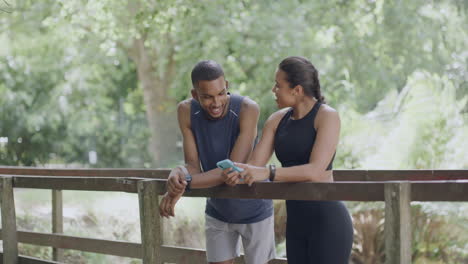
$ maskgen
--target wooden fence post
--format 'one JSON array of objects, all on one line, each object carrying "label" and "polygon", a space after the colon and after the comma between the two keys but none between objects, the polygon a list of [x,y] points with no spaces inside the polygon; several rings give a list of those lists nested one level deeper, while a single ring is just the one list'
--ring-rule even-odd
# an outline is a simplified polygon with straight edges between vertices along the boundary
[{"label": "wooden fence post", "polygon": [[1,184],[1,208],[2,226],[3,248],[3,263],[16,264],[18,263],[18,244],[16,224],[16,219],[14,199],[13,185],[13,181],[11,177],[2,177]]},{"label": "wooden fence post", "polygon": [[158,194],[156,189],[158,182],[154,180],[143,180],[138,182],[139,207],[140,215],[141,239],[143,255],[142,259],[144,264],[158,264],[162,263],[161,255],[162,245],[162,234],[160,226],[161,222],[159,211],[159,203]]},{"label": "wooden fence post", "polygon": [[385,264],[410,264],[411,262],[412,249],[411,238],[411,213],[410,209],[411,195],[411,187],[410,182],[392,182],[388,183],[385,183],[385,224],[384,228],[385,242]]},{"label": "wooden fence post", "polygon": [[[62,191],[60,190],[52,190],[52,233],[57,234],[63,234],[63,206]],[[62,262],[63,260],[63,250],[58,248],[53,248],[53,260],[56,261]]]}]

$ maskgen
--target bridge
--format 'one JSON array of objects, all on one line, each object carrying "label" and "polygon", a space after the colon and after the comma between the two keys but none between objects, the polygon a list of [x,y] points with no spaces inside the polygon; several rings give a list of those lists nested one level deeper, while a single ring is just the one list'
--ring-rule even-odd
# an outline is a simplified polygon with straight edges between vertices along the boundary
[{"label": "bridge", "polygon": [[[0,238],[3,242],[3,251],[1,255],[0,263],[13,264],[29,264],[60,263],[62,257],[62,249],[69,249],[141,259],[144,264],[155,263],[172,263],[189,264],[206,263],[205,251],[197,249],[164,245],[162,235],[163,224],[159,215],[158,197],[165,193],[165,185],[169,170],[161,169],[51,169],[24,167],[0,167],[0,189],[2,224]],[[411,263],[411,229],[412,231],[410,205],[411,201],[468,201],[468,170],[334,170],[334,183],[256,183],[251,187],[241,185],[234,187],[222,186],[206,189],[193,190],[183,195],[193,197],[239,198],[258,199],[301,200],[332,200],[369,202],[378,201],[385,201],[385,223],[384,227],[386,264]],[[62,190],[125,192],[138,194],[141,234],[141,243],[72,236],[63,234],[63,203]],[[17,230],[13,188],[50,189],[52,196],[52,233],[42,233]],[[18,243],[23,243],[53,247],[53,261],[18,255]],[[274,264],[285,264],[288,260],[279,258],[270,262]],[[237,258],[236,264],[244,263],[242,258]]]}]

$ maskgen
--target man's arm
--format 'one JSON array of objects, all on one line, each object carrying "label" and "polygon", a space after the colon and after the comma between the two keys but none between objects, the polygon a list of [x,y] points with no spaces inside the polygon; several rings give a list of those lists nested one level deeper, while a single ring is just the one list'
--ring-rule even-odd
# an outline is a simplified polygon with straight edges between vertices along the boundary
[{"label": "man's arm", "polygon": [[221,170],[217,169],[212,170],[203,173],[201,172],[200,161],[197,149],[195,138],[191,128],[190,113],[190,100],[187,100],[179,104],[178,111],[178,116],[179,124],[183,139],[183,147],[185,163],[185,166],[189,172],[192,176],[191,188],[205,188],[215,186],[220,184],[223,182],[220,176]]},{"label": "man's arm", "polygon": [[[180,129],[183,137],[183,148],[186,165],[185,165],[192,177],[191,188],[206,188],[216,186],[225,182],[222,176],[222,170],[217,168],[201,173],[200,162],[196,146],[195,138],[191,129],[190,118],[190,99],[180,103],[178,107],[178,117]],[[254,101],[246,97],[243,101],[240,113],[240,132],[229,158],[236,162],[246,162],[251,154],[255,138],[257,134],[257,124],[259,116],[259,107]],[[169,191],[173,188],[180,191],[185,187],[183,175],[182,171],[173,174],[179,175],[179,179],[169,179]]]},{"label": "man's arm", "polygon": [[[240,132],[238,138],[237,138],[230,156],[230,160],[237,162],[246,162],[251,154],[257,133],[257,124],[259,116],[259,106],[252,100],[246,97],[245,97],[242,103],[239,119],[240,125]],[[222,184],[225,180],[222,176],[222,169],[216,168],[206,172],[192,175],[192,188],[206,188],[216,186]]]},{"label": "man's arm", "polygon": [[[218,168],[211,170],[207,172],[201,173],[200,162],[196,145],[195,138],[191,129],[190,118],[190,100],[186,100],[178,104],[178,120],[183,139],[183,143],[184,157],[186,164],[185,166],[192,176],[191,188],[206,188],[216,186],[223,183],[222,170]],[[257,133],[257,125],[259,114],[259,107],[255,102],[247,98],[244,98],[240,114],[240,132],[230,156],[233,161],[242,162],[246,162],[250,156]],[[167,186],[168,192],[163,198],[160,204],[160,214],[165,217],[174,216],[174,211],[175,205],[183,193],[186,185],[185,176],[183,172],[180,168],[175,168],[170,173]]]},{"label": "man's arm", "polygon": [[240,132],[232,151],[230,157],[231,161],[245,163],[249,158],[252,152],[257,134],[257,125],[259,117],[260,112],[259,107],[256,102],[247,97],[245,97],[242,103],[240,114]]}]

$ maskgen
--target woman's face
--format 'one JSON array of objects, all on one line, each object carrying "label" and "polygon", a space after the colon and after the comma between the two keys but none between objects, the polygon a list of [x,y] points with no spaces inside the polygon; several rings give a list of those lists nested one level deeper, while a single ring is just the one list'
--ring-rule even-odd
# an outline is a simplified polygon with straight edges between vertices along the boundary
[{"label": "woman's face", "polygon": [[276,99],[274,100],[277,102],[278,108],[282,108],[289,107],[293,106],[295,102],[295,97],[293,94],[294,89],[291,88],[289,83],[287,81],[287,74],[283,71],[281,69],[277,69],[275,75],[275,84],[272,89],[272,91],[274,94]]}]

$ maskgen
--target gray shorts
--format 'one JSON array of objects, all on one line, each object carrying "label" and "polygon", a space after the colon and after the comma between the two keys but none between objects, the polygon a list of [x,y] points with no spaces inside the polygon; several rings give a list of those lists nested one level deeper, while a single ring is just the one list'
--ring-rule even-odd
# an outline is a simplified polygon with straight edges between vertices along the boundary
[{"label": "gray shorts", "polygon": [[246,264],[265,264],[270,260],[275,258],[274,217],[272,216],[258,222],[250,224],[232,224],[221,221],[207,215],[205,215],[206,252],[208,262],[219,262],[233,259],[240,256],[240,238],[242,238],[242,243],[244,250],[244,260]]}]

